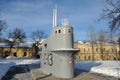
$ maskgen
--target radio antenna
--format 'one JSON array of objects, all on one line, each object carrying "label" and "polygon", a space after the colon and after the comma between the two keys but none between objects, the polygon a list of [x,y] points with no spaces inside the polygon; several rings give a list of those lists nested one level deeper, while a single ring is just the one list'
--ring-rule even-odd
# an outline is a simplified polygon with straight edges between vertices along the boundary
[{"label": "radio antenna", "polygon": [[57,27],[57,6],[56,4],[55,9],[53,9],[53,27]]},{"label": "radio antenna", "polygon": [[55,27],[55,19],[54,14],[55,16],[54,12],[55,10],[53,8],[53,27]]}]

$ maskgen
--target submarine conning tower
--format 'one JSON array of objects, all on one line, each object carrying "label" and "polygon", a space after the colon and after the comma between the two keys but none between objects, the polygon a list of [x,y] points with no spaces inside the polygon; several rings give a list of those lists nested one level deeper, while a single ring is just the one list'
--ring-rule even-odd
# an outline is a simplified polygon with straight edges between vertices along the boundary
[{"label": "submarine conning tower", "polygon": [[49,50],[50,49],[69,49],[73,48],[73,28],[71,26],[67,25],[63,25],[59,27],[54,27],[52,30],[52,32],[49,38],[47,39],[51,42],[48,44],[51,44],[47,46],[49,47],[50,46]]},{"label": "submarine conning tower", "polygon": [[42,43],[42,50],[39,52],[40,54],[41,68],[42,72],[43,72],[47,74],[52,74],[54,76],[62,78],[70,78],[74,77],[74,62],[73,55],[78,51],[77,49],[73,49],[73,28],[70,26],[68,21],[66,20],[68,19],[64,19],[61,26],[54,26],[49,37]]}]

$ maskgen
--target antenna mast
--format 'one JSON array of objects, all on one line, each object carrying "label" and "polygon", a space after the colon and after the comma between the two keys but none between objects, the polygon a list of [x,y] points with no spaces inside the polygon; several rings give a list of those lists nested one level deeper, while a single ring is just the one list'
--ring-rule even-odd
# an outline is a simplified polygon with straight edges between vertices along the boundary
[{"label": "antenna mast", "polygon": [[53,27],[57,27],[57,6],[56,4],[55,9],[53,9]]},{"label": "antenna mast", "polygon": [[57,26],[57,4],[55,7],[55,26]]},{"label": "antenna mast", "polygon": [[55,10],[53,8],[53,27],[55,27],[55,19],[54,14],[55,16],[54,12]]}]

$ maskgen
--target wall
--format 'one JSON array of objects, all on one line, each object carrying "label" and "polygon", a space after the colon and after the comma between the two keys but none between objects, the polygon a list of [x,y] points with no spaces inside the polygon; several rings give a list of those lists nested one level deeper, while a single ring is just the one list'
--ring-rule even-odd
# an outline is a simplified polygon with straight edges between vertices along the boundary
[{"label": "wall", "polygon": [[120,59],[119,48],[119,46],[115,44],[103,44],[102,46],[99,44],[95,44],[93,45],[94,47],[92,50],[92,46],[89,42],[89,44],[83,43],[74,43],[74,48],[79,49],[81,50],[75,55],[75,59],[78,60],[116,60]]},{"label": "wall", "polygon": [[33,56],[32,51],[32,49],[27,47],[18,47],[20,48],[15,47],[11,48],[7,47],[1,47],[0,50],[0,56],[3,57],[11,56],[20,57],[28,57],[29,58]]}]

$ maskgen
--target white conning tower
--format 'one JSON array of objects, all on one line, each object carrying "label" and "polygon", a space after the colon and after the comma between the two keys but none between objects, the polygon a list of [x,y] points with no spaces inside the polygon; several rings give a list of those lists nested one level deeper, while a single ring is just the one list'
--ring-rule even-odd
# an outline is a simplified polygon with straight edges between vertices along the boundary
[{"label": "white conning tower", "polygon": [[[63,48],[61,49],[65,48],[63,49],[73,48],[73,29],[69,24],[68,20],[66,18],[62,20],[62,25],[58,27],[54,27],[52,30],[52,32],[48,40],[50,40],[50,45],[52,45],[54,46],[50,46],[50,49],[59,49]],[[57,45],[53,45],[54,43]]]}]

